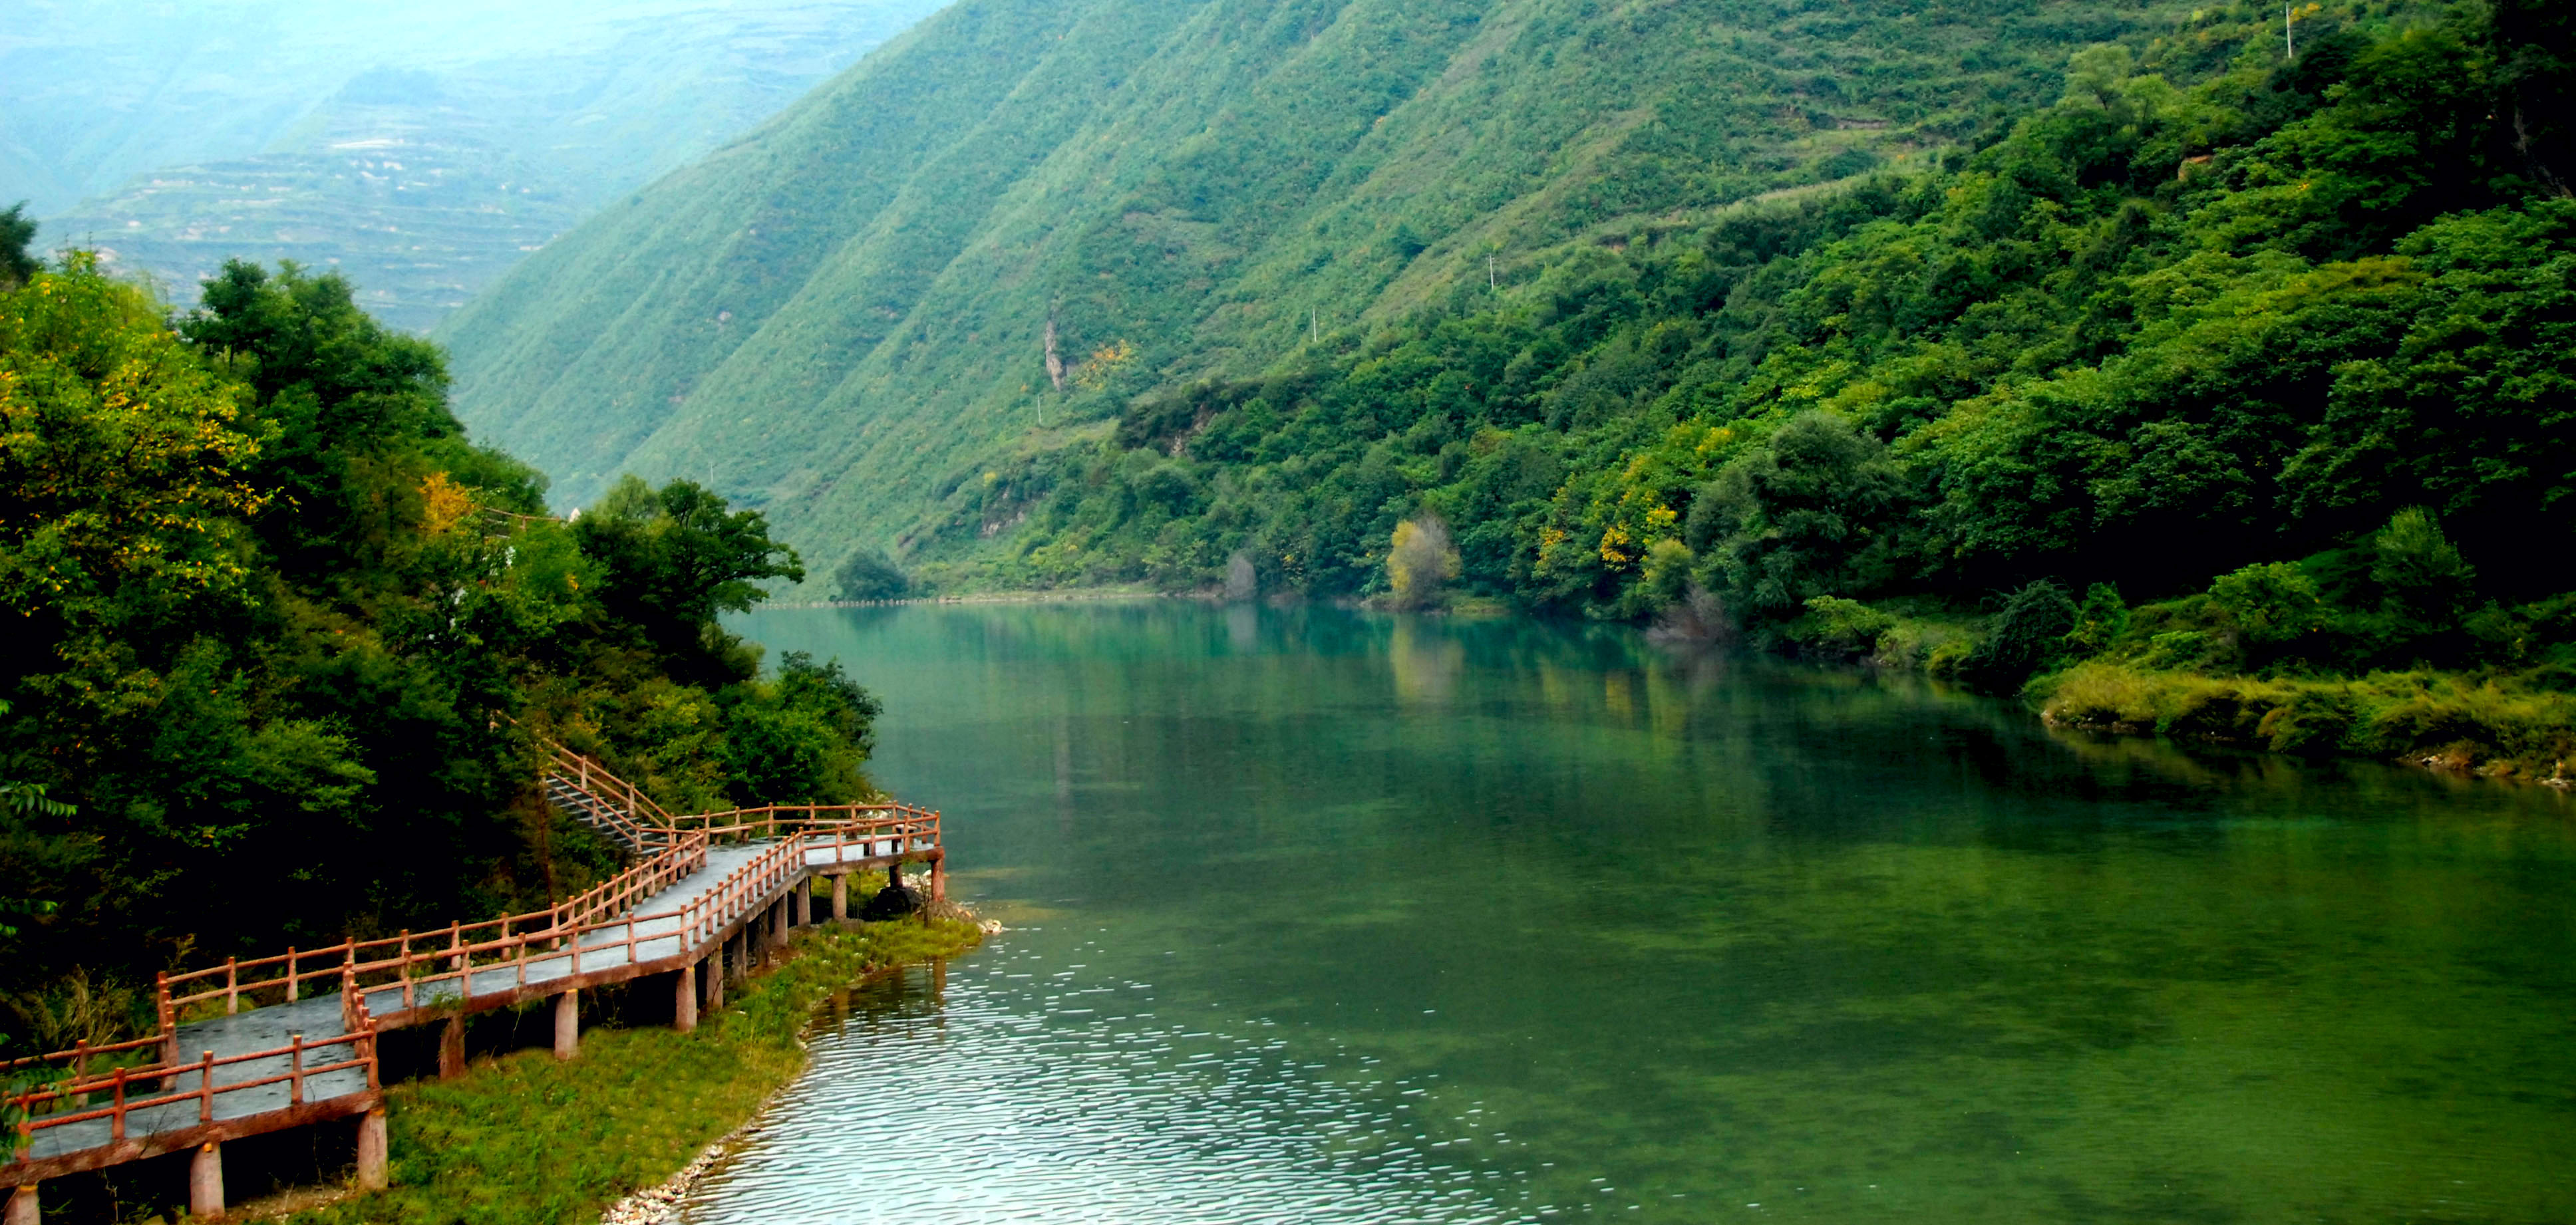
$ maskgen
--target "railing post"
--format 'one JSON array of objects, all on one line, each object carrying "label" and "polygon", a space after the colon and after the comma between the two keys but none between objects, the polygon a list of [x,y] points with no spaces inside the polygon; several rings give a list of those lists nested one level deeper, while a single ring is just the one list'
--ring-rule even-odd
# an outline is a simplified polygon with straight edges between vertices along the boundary
[{"label": "railing post", "polygon": [[126,1137],[126,1085],[128,1073],[125,1068],[117,1068],[114,1075],[114,1094],[111,1118],[111,1142],[122,1142]]},{"label": "railing post", "polygon": [[290,1075],[290,1105],[301,1105],[304,1101],[304,1037],[301,1033],[292,1035]]},{"label": "railing post", "polygon": [[290,946],[287,956],[287,976],[285,998],[289,1003],[299,1000],[298,953],[294,946]]},{"label": "railing post", "polygon": [[227,1015],[238,1013],[238,991],[237,958],[228,956],[226,970]]},{"label": "railing post", "polygon": [[200,1104],[200,1123],[212,1122],[212,1100],[213,1096],[212,1075],[215,1056],[212,1050],[203,1051],[201,1069]]}]

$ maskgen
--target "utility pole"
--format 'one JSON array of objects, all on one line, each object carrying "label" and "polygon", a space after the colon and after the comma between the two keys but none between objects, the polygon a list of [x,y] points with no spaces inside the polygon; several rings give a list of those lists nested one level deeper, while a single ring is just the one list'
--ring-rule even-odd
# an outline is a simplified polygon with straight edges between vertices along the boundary
[{"label": "utility pole", "polygon": [[2294,3],[2284,3],[2284,25],[2285,55],[2288,60],[2295,61],[2295,50],[2293,28]]},{"label": "utility pole", "polygon": [[1310,309],[1310,345],[1314,344],[1319,342],[1319,314],[1314,310]]},{"label": "utility pole", "polygon": [[1495,257],[1489,252],[1488,260],[1489,292],[1495,289]]}]

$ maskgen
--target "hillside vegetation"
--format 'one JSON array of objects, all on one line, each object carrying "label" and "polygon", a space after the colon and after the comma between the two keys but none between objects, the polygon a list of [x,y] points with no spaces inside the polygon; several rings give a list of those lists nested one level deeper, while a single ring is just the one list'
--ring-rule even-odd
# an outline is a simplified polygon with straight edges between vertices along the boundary
[{"label": "hillside vegetation", "polygon": [[968,489],[918,557],[935,582],[1027,585],[1149,579],[1175,587],[1262,586],[1413,601],[1405,529],[1421,523],[1455,538],[1450,566],[1471,592],[1602,617],[1662,616],[1677,634],[1736,628],[1775,644],[1930,668],[2000,689],[2087,660],[2038,687],[2064,722],[2224,735],[2287,749],[2429,754],[2553,773],[2576,746],[2576,597],[2555,558],[2576,535],[2576,218],[2566,101],[2570,17],[2535,4],[2483,9],[2318,11],[2293,61],[2274,27],[2207,14],[2140,57],[2117,45],[2076,53],[2060,100],[1929,173],[1875,175],[1835,191],[1566,246],[1532,281],[1373,330],[1347,351],[1258,378],[1204,380],[1134,398],[1103,443],[1029,458]]},{"label": "hillside vegetation", "polygon": [[464,420],[549,471],[565,504],[583,502],[622,471],[705,480],[764,511],[828,576],[865,549],[909,550],[948,500],[1023,455],[1097,442],[1130,397],[1176,379],[1252,374],[1340,351],[1471,286],[1541,277],[1561,243],[1683,223],[1724,205],[1904,164],[2008,126],[2012,114],[2055,96],[2069,50],[2113,39],[2144,46],[2187,14],[2185,6],[2061,0],[1862,6],[1824,0],[1693,0],[1659,5],[1543,0],[964,0],[896,40],[756,134],[645,190],[542,251],[447,324]]},{"label": "hillside vegetation", "polygon": [[687,483],[622,485],[575,525],[540,517],[542,480],[515,459],[469,443],[446,407],[440,354],[362,314],[344,281],[233,264],[175,324],[145,291],[104,276],[88,255],[32,270],[0,246],[0,602],[11,630],[0,641],[0,1042],[5,1057],[113,1039],[147,1017],[151,971],[545,906],[615,870],[615,851],[537,799],[536,729],[608,758],[675,809],[860,798],[875,702],[837,669],[790,654],[763,677],[756,650],[713,624],[761,597],[757,584],[802,573],[760,518]]},{"label": "hillside vegetation", "polygon": [[589,488],[622,467],[701,474],[757,503],[820,558],[818,595],[1123,583],[1434,606],[1458,595],[1918,667],[2007,691],[2036,676],[2052,717],[2079,725],[2197,731],[2306,750],[2422,754],[2551,773],[2575,747],[2576,598],[2550,559],[2576,533],[2576,154],[2570,151],[2571,16],[2545,3],[2312,5],[2163,11],[2098,5],[1858,11],[1838,6],[1453,6],[1354,2],[1285,26],[1217,4],[1060,10],[1043,38],[995,4],[951,9],[773,126],[563,243],[458,322],[469,407]]}]

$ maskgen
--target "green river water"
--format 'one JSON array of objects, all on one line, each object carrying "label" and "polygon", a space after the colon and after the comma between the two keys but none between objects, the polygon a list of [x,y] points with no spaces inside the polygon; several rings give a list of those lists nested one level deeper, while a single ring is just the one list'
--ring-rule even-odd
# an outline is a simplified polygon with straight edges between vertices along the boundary
[{"label": "green river water", "polygon": [[768,611],[735,623],[770,648],[834,656],[886,701],[874,774],[903,798],[945,810],[957,894],[1011,928],[967,959],[859,987],[815,1038],[813,1068],[688,1202],[689,1221],[1505,1221],[1607,1216],[1662,1221],[2568,1222],[2576,1219],[2576,805],[2545,789],[2049,731],[2021,708],[1901,677],[1659,648],[1625,628],[1161,602]]}]

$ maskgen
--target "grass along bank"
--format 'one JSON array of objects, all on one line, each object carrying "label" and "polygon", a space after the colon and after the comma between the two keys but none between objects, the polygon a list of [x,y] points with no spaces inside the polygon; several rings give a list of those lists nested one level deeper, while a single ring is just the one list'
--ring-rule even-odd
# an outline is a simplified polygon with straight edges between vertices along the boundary
[{"label": "grass along bank", "polygon": [[2428,671],[2376,672],[2357,677],[2211,676],[2106,662],[2086,662],[2034,681],[2029,692],[2051,724],[2127,733],[2172,735],[2242,743],[2275,751],[2308,755],[2348,754],[2409,761],[2423,766],[2571,786],[2566,761],[2576,757],[2576,695],[2535,687],[2522,677]]},{"label": "grass along bank", "polygon": [[2240,744],[2294,755],[2370,757],[2447,770],[2576,787],[2576,669],[2563,642],[2576,602],[2564,597],[2514,608],[2448,609],[2428,618],[2406,592],[2343,592],[2311,576],[2337,562],[2331,555],[2299,564],[2253,566],[2220,578],[2208,592],[2130,607],[2108,586],[2094,586],[2080,601],[2050,585],[2033,584],[1985,616],[1916,600],[1865,602],[1827,596],[1808,600],[1806,613],[1763,641],[1804,654],[1922,672],[1994,693],[2019,693],[2052,725],[2132,735],[2164,735]]},{"label": "grass along bank", "polygon": [[346,1198],[285,1217],[303,1225],[394,1222],[478,1225],[591,1224],[612,1203],[640,1188],[658,1185],[754,1116],[806,1063],[801,1033],[830,994],[873,972],[967,952],[983,935],[973,922],[898,920],[837,928],[827,925],[798,930],[784,963],[727,991],[727,1003],[687,1035],[659,1026],[602,1026],[585,1031],[578,1059],[558,1064],[547,1050],[534,1048],[474,1061],[467,1075],[452,1081],[421,1080],[390,1089],[392,1187],[384,1193]]}]

